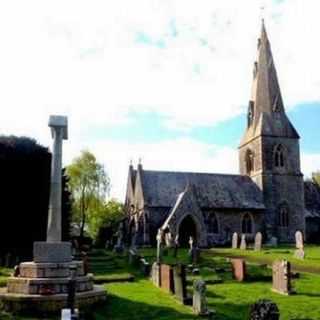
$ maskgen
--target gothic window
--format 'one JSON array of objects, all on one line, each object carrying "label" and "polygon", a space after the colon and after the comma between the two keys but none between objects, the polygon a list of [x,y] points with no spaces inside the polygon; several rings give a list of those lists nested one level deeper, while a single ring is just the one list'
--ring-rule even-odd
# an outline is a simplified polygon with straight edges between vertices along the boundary
[{"label": "gothic window", "polygon": [[211,213],[209,216],[209,233],[219,234],[217,233],[219,233],[219,229],[217,215],[215,213]]},{"label": "gothic window", "polygon": [[282,227],[288,227],[289,225],[289,210],[287,205],[281,205],[279,208],[279,226]]},{"label": "gothic window", "polygon": [[252,233],[252,219],[250,215],[251,214],[246,213],[243,217],[242,222],[242,233],[248,234]]},{"label": "gothic window", "polygon": [[246,163],[246,168],[247,174],[250,174],[253,170],[254,172],[254,156],[253,152],[249,149],[246,151],[246,155],[245,159]]},{"label": "gothic window", "polygon": [[249,102],[248,111],[248,117],[247,121],[248,123],[248,127],[252,124],[254,116],[254,102],[250,100]]},{"label": "gothic window", "polygon": [[285,165],[285,160],[284,149],[282,145],[277,145],[274,152],[274,164],[276,168],[283,168]]}]

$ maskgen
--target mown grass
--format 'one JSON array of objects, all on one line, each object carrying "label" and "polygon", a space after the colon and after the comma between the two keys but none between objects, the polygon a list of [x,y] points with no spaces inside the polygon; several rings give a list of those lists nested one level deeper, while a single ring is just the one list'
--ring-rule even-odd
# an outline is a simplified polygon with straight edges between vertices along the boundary
[{"label": "mown grass", "polygon": [[[216,310],[216,320],[232,320],[247,319],[250,305],[260,299],[270,299],[278,304],[281,314],[281,320],[320,320],[320,274],[301,273],[300,278],[294,280],[293,284],[296,294],[291,296],[282,296],[271,291],[272,277],[270,268],[264,267],[260,265],[248,264],[248,279],[241,284],[233,280],[230,271],[230,264],[221,254],[229,254],[233,251],[225,248],[203,251],[199,263],[200,275],[188,274],[188,290],[191,294],[193,280],[201,277],[207,281],[207,298],[209,307]],[[148,279],[144,278],[138,269],[128,266],[126,255],[116,255],[110,252],[100,251],[90,257],[91,271],[95,273],[97,278],[110,280],[133,275],[135,278],[134,282],[115,282],[103,284],[108,293],[108,299],[105,305],[95,308],[92,312],[90,319],[102,320],[106,319],[119,320],[148,320],[153,319],[168,320],[179,319],[186,320],[199,318],[192,314],[192,307],[181,305],[174,297],[155,287]],[[252,256],[267,256],[270,260],[286,257],[291,261],[293,252],[291,248],[270,249],[268,254],[250,251],[240,252]],[[179,250],[178,259],[174,258],[171,251],[164,259],[164,263],[171,263],[182,262],[188,265],[189,261],[187,250]],[[307,260],[297,262],[315,265],[320,256],[316,247],[307,247]],[[141,250],[141,254],[151,263],[155,260],[155,249]],[[0,319],[11,320],[35,320],[28,318],[2,318],[0,313]],[[240,250],[235,250],[233,255],[239,255]],[[0,269],[0,276],[3,276],[3,269]]]},{"label": "mown grass", "polygon": [[225,248],[216,248],[210,249],[209,255],[214,254],[222,255],[227,256],[241,256],[246,258],[252,261],[264,263],[272,264],[273,261],[280,259],[286,259],[292,263],[292,265],[295,269],[299,269],[303,271],[319,273],[320,275],[320,246],[312,246],[310,245],[305,247],[305,259],[295,259],[294,254],[295,248],[291,246],[282,246],[278,248],[265,248],[260,251],[248,250],[233,249]]}]

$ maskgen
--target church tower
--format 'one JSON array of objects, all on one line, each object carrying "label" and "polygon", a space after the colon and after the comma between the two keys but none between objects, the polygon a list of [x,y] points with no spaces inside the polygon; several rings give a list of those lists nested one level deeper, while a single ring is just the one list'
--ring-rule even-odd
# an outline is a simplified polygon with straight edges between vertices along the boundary
[{"label": "church tower", "polygon": [[240,174],[250,176],[263,192],[265,208],[264,226],[268,239],[274,236],[281,242],[293,241],[296,229],[305,232],[304,205],[304,190],[303,177],[300,167],[299,135],[288,118],[285,111],[272,54],[264,22],[262,21],[261,35],[258,41],[258,55],[257,60],[254,64],[252,93],[248,108],[247,121],[247,127],[239,148]]}]

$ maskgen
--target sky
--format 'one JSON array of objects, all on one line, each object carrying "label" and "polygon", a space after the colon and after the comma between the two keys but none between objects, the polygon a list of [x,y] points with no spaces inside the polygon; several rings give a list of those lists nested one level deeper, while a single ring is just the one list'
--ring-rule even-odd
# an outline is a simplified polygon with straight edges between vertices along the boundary
[{"label": "sky", "polygon": [[320,74],[319,70],[320,44],[318,40],[320,2],[316,0],[279,0],[275,1],[243,0],[89,0],[22,1],[13,0],[0,2],[0,134],[32,137],[45,146],[51,147],[52,143],[48,122],[49,114],[67,115],[69,120],[69,139],[64,144],[63,163],[67,165],[85,149],[90,150],[105,167],[111,179],[111,196],[124,201],[129,162],[137,165],[140,158],[145,169],[191,171],[222,173],[238,173],[238,159],[237,148],[246,124],[246,112],[250,95],[253,65],[256,57],[256,47],[261,25],[261,18],[264,17],[278,74],[284,102],[289,117],[301,136],[301,154],[302,170],[307,178],[320,167]]}]

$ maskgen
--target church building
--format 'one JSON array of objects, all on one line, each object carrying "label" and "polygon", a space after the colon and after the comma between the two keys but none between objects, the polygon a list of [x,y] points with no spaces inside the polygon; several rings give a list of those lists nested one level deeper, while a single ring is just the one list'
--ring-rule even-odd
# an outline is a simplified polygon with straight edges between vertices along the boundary
[{"label": "church building", "polygon": [[[296,230],[301,230],[306,237],[306,218],[320,219],[320,193],[311,186],[305,184],[300,165],[299,135],[286,114],[271,50],[264,23],[262,22],[261,36],[258,41],[258,53],[257,60],[254,64],[252,91],[248,109],[246,129],[239,146],[239,161],[240,175],[187,172],[173,172],[144,170],[140,162],[136,170],[130,164],[127,185],[126,201],[128,241],[137,245],[150,245],[155,243],[158,229],[163,230],[172,240],[178,235],[180,245],[186,245],[191,235],[200,247],[208,247],[229,242],[233,233],[246,234],[250,240],[258,231],[262,232],[266,241],[275,236],[279,242],[293,242]],[[309,201],[305,204],[305,192],[315,192],[319,202]],[[320,232],[319,224],[318,229],[312,231]]]}]

